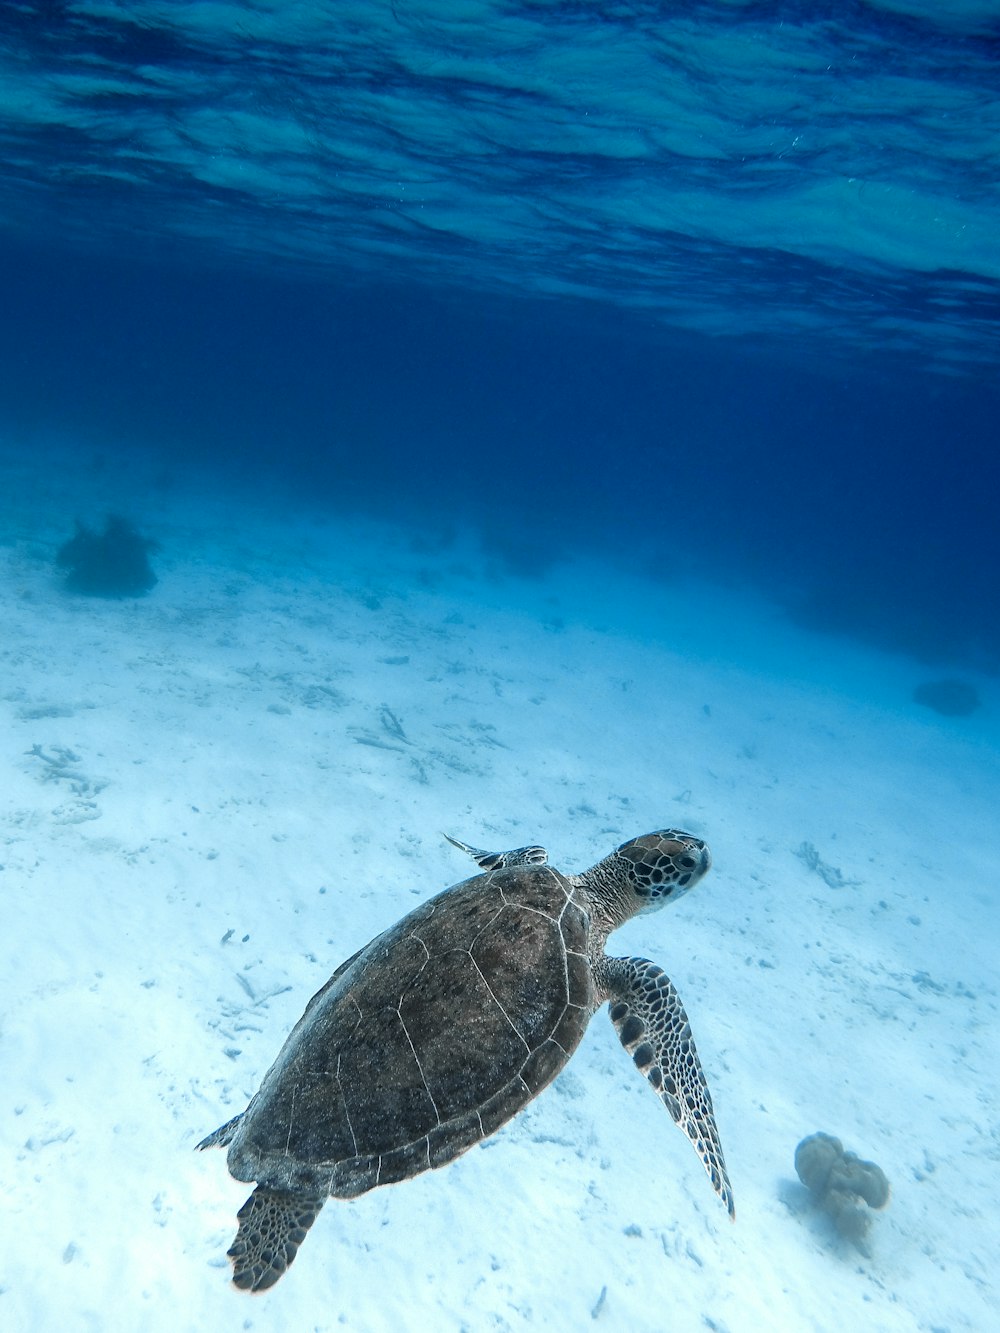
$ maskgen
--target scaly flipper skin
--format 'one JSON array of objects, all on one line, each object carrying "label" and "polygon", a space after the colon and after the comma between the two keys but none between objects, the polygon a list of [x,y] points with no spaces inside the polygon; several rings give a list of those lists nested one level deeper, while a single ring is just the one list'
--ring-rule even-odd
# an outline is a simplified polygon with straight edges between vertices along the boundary
[{"label": "scaly flipper skin", "polygon": [[265,1290],[275,1284],[291,1264],[299,1247],[323,1206],[326,1198],[258,1186],[238,1212],[239,1230],[227,1254],[234,1266],[233,1281],[238,1288],[255,1292]]},{"label": "scaly flipper skin", "polygon": [[239,1123],[245,1113],[241,1112],[202,1140],[196,1146],[196,1150],[218,1147],[224,1147],[229,1145]]},{"label": "scaly flipper skin", "polygon": [[622,1043],[665,1104],[672,1117],[692,1143],[731,1218],[735,1216],[734,1203],[708,1086],[694,1043],[688,1018],[675,988],[660,966],[641,958],[605,958],[596,972],[596,980],[610,1002],[609,1014]]},{"label": "scaly flipper skin", "polygon": [[447,841],[473,858],[480,867],[487,871],[524,865],[546,865],[548,860],[547,850],[543,847],[534,845],[519,848],[504,852],[492,853],[471,846],[446,834],[442,834]]}]

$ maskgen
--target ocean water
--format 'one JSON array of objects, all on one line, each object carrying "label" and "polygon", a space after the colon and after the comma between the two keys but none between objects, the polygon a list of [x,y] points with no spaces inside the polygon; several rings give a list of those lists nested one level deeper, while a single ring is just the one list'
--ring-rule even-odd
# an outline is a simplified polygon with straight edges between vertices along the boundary
[{"label": "ocean water", "polygon": [[[1000,7],[993,0],[679,4],[464,0],[67,3],[0,6],[0,880],[5,922],[0,941],[0,1326],[17,1330],[444,1329],[986,1330],[998,1324],[997,815],[1000,799],[1000,461]],[[663,827],[685,828],[712,846],[714,870],[681,905],[629,922],[608,948],[658,960],[682,993],[712,1092],[737,1204],[732,1228],[694,1156],[598,1012],[569,1067],[504,1130],[444,1169],[325,1208],[281,1283],[255,1298],[231,1287],[226,1252],[247,1187],[195,1143],[246,1105],[308,999],[345,957],[471,868],[439,831],[492,851],[539,842],[562,872],[581,873],[629,837]],[[795,1145],[820,1130],[885,1170],[893,1194],[853,1242],[796,1178]],[[96,587],[63,549],[75,534],[98,537],[112,515],[138,536],[138,582],[119,549]]]}]

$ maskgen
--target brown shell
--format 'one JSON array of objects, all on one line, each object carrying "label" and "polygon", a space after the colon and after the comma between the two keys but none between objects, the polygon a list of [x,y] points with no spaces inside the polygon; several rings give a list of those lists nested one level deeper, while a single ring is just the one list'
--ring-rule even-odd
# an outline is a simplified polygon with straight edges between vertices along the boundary
[{"label": "brown shell", "polygon": [[320,1188],[337,1197],[350,1197],[448,1162],[503,1125],[554,1078],[579,1043],[595,1005],[586,907],[564,876],[548,866],[523,866],[484,873],[448,889],[382,934],[341,967],[310,1002],[237,1127],[228,1154],[233,1176],[287,1188]]}]

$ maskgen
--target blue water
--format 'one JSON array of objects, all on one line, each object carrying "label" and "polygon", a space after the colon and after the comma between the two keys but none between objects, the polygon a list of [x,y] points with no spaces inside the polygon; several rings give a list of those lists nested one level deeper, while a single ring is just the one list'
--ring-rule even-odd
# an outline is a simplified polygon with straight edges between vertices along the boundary
[{"label": "blue water", "polygon": [[0,291],[0,426],[41,450],[48,435],[161,456],[181,479],[188,462],[214,462],[221,486],[283,486],[446,534],[451,521],[471,522],[524,575],[582,549],[663,573],[695,569],[726,581],[750,580],[817,629],[858,634],[931,661],[1000,669],[996,424],[1000,416],[1000,195],[995,164],[1000,115],[1000,11],[986,0],[839,4],[450,2],[182,5],[84,3],[5,5],[0,23]]}]

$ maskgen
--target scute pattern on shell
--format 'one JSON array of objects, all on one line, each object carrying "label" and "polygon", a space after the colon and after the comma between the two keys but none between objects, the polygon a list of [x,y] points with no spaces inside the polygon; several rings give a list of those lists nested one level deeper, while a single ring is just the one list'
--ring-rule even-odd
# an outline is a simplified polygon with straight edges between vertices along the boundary
[{"label": "scute pattern on shell", "polygon": [[547,866],[527,866],[490,871],[459,884],[420,907],[361,951],[318,993],[297,1025],[232,1138],[228,1165],[237,1179],[266,1181],[271,1187],[319,1189],[335,1197],[350,1197],[448,1162],[510,1119],[557,1074],[580,1041],[595,1004],[593,980],[587,956],[589,919],[566,878]]}]

